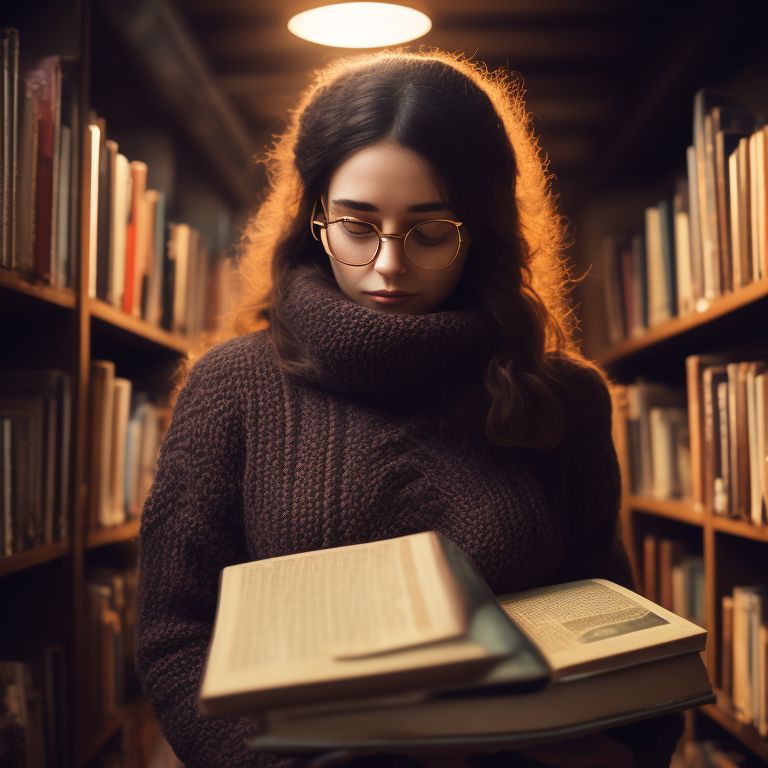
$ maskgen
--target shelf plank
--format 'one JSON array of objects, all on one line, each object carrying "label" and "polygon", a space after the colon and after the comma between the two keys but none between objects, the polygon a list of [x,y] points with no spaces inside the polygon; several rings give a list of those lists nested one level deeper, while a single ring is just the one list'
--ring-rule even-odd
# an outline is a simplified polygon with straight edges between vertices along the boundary
[{"label": "shelf plank", "polygon": [[768,740],[760,735],[754,726],[741,723],[731,715],[727,696],[721,691],[716,689],[717,704],[709,704],[701,706],[699,710],[731,734],[745,746],[764,761],[768,761]]},{"label": "shelf plank", "polygon": [[16,573],[65,556],[71,551],[68,542],[56,542],[51,544],[35,548],[0,558],[0,576]]},{"label": "shelf plank", "polygon": [[768,542],[768,526],[763,526],[752,524],[746,521],[734,519],[722,516],[713,516],[712,521],[712,525],[715,530],[733,535],[758,541]]},{"label": "shelf plank", "polygon": [[768,526],[758,526],[743,520],[738,520],[722,516],[712,515],[706,521],[703,515],[695,511],[691,500],[663,500],[650,497],[628,496],[626,503],[630,510],[659,516],[679,521],[699,527],[710,525],[714,530],[740,537],[768,543]]},{"label": "shelf plank", "polygon": [[127,314],[103,301],[91,298],[89,303],[91,316],[112,327],[159,346],[172,351],[185,354],[190,352],[193,345],[186,337],[173,333]]},{"label": "shelf plank", "polygon": [[660,499],[644,496],[629,496],[627,500],[628,507],[634,511],[645,512],[679,521],[695,526],[702,527],[704,523],[703,515],[695,511],[691,500],[682,500]]},{"label": "shelf plank", "polygon": [[637,352],[649,349],[660,342],[665,341],[706,325],[717,319],[756,302],[768,298],[768,278],[745,286],[729,294],[713,299],[703,310],[689,315],[674,317],[655,326],[641,337],[627,340],[597,355],[597,360],[603,365],[609,365],[630,357]]},{"label": "shelf plank", "polygon": [[74,309],[76,305],[75,295],[72,289],[54,287],[40,283],[31,282],[18,273],[0,267],[0,288],[27,298],[58,307],[68,309]]},{"label": "shelf plank", "polygon": [[140,519],[136,518],[125,523],[112,527],[107,527],[88,532],[87,539],[86,548],[90,549],[114,543],[125,542],[138,537],[140,528]]}]

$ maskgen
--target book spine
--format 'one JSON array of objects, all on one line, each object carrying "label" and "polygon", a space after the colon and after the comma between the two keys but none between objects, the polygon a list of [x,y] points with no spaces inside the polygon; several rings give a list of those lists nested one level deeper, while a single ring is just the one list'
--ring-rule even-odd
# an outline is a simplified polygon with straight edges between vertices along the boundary
[{"label": "book spine", "polygon": [[713,119],[711,113],[704,116],[704,134],[703,157],[704,166],[703,185],[703,205],[704,215],[702,219],[705,297],[711,300],[721,294],[718,240],[717,211],[716,204]]},{"label": "book spine", "polygon": [[703,262],[701,238],[698,173],[696,159],[696,151],[695,146],[688,146],[686,153],[686,163],[688,178],[688,195],[690,226],[691,272],[692,294],[694,306],[704,297],[703,278]]},{"label": "book spine", "polygon": [[729,181],[729,221],[730,247],[732,274],[732,288],[738,288],[743,284],[742,273],[742,248],[740,226],[739,199],[739,187],[740,183],[739,174],[738,151],[734,150],[728,157]]},{"label": "book spine", "polygon": [[758,700],[757,721],[756,725],[759,733],[762,737],[768,736],[768,625],[764,622],[758,626],[757,651],[758,658],[757,681],[757,690]]},{"label": "book spine", "polygon": [[733,695],[733,632],[734,610],[734,601],[732,595],[724,595],[721,600],[721,615],[722,619],[721,644],[720,687],[731,699]]},{"label": "book spine", "polygon": [[713,509],[716,514],[731,515],[731,501],[733,497],[732,486],[732,469],[730,447],[729,414],[729,385],[727,381],[720,381],[717,385],[717,404],[719,445],[716,449],[717,460],[716,465],[719,470],[716,480],[720,479],[720,487],[713,500]]},{"label": "book spine", "polygon": [[739,217],[738,221],[740,249],[740,280],[739,287],[745,286],[753,280],[752,265],[752,252],[750,214],[750,191],[751,187],[749,157],[749,139],[744,136],[739,143],[737,150],[737,158],[739,169],[739,182],[737,191],[738,197]]},{"label": "book spine", "polygon": [[88,142],[84,151],[84,178],[86,182],[86,192],[87,202],[84,206],[84,222],[88,235],[88,294],[90,298],[97,298],[98,268],[98,236],[99,196],[99,168],[100,126],[96,123],[90,123],[88,127]]}]

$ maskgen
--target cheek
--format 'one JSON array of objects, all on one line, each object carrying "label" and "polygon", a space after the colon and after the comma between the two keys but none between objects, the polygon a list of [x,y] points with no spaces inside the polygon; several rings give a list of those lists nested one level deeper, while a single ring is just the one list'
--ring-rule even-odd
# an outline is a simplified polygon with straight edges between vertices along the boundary
[{"label": "cheek", "polygon": [[359,278],[359,269],[357,272],[354,267],[342,264],[329,257],[330,264],[338,285],[342,290],[354,287]]},{"label": "cheek", "polygon": [[462,262],[453,265],[450,269],[431,273],[425,280],[423,286],[424,290],[423,311],[431,311],[436,307],[446,300],[452,295],[461,279],[463,268],[463,259]]}]

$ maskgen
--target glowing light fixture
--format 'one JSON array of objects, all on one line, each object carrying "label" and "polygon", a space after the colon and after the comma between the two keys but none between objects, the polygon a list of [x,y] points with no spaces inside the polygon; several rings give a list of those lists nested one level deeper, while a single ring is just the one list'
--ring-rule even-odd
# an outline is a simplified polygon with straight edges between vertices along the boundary
[{"label": "glowing light fixture", "polygon": [[390,3],[370,2],[349,2],[334,4],[312,9],[293,16],[288,23],[288,30],[302,39],[323,45],[347,48],[369,48],[400,44],[422,36],[431,29],[431,19],[423,13],[414,9]]}]

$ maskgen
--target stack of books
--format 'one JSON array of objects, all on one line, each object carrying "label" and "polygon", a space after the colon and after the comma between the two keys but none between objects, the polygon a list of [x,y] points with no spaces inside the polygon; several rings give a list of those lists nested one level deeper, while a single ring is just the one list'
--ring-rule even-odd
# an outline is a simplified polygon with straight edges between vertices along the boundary
[{"label": "stack of books", "polygon": [[407,536],[256,561],[227,567],[222,572],[214,631],[200,689],[199,706],[202,717],[241,715],[251,717],[261,733],[250,742],[254,750],[295,752],[343,748],[431,747],[437,744],[526,746],[583,734],[715,701],[702,658],[707,631],[618,584],[598,578],[542,587],[515,594],[494,596],[461,549],[436,531],[427,531]]}]

